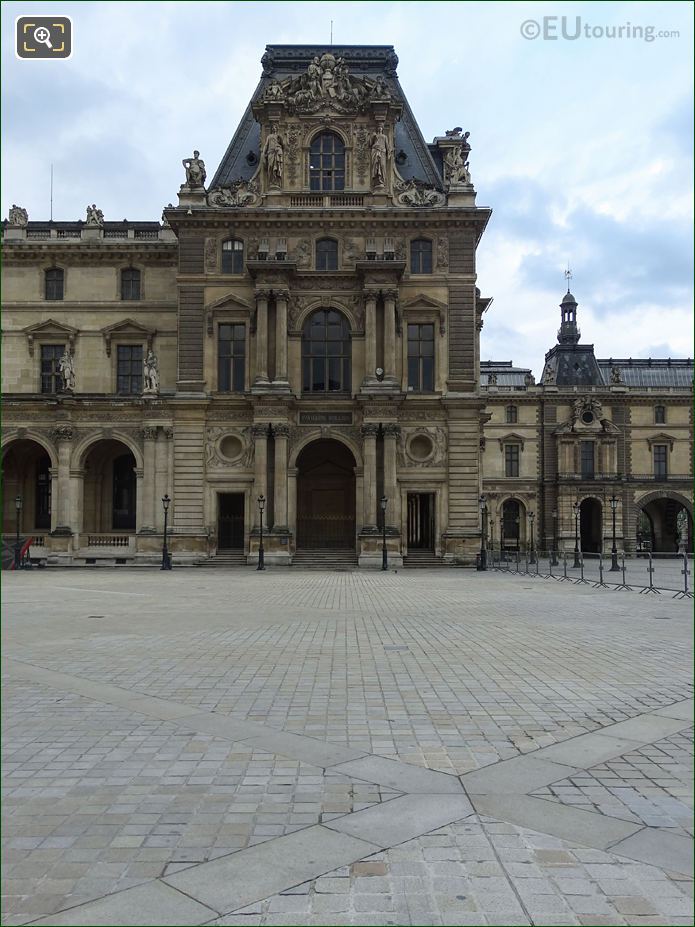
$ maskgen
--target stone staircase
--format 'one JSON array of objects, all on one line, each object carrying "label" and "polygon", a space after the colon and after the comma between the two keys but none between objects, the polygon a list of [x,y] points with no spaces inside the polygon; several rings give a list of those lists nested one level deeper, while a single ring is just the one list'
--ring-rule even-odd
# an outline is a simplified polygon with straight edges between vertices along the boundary
[{"label": "stone staircase", "polygon": [[357,569],[357,556],[354,550],[346,550],[321,548],[323,549],[301,549],[296,551],[293,558],[292,567],[302,569],[333,571],[335,570],[346,571]]},{"label": "stone staircase", "polygon": [[420,550],[411,550],[403,559],[403,564],[404,568],[416,568],[425,569],[440,568],[451,565],[446,563],[432,551],[428,550],[418,551]]},{"label": "stone staircase", "polygon": [[247,565],[246,555],[243,549],[220,550],[213,558],[199,562],[198,566],[206,568],[222,568],[243,567]]}]

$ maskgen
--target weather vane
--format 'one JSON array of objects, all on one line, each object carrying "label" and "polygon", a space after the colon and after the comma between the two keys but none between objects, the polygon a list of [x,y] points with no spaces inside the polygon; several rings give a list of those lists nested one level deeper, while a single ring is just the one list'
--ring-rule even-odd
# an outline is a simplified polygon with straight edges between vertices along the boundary
[{"label": "weather vane", "polygon": [[568,262],[567,268],[564,272],[565,279],[567,280],[567,291],[570,292],[570,282],[573,275]]}]

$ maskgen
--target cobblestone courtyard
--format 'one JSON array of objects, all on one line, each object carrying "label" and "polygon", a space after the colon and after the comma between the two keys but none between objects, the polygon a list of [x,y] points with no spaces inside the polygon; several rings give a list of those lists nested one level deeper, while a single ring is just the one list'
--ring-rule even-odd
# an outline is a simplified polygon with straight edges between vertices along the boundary
[{"label": "cobblestone courtyard", "polygon": [[337,573],[176,570],[170,573],[119,569],[6,574],[4,585],[4,924],[98,925],[269,924],[692,925],[692,747],[691,604],[683,601],[539,581],[528,577],[457,570]]}]

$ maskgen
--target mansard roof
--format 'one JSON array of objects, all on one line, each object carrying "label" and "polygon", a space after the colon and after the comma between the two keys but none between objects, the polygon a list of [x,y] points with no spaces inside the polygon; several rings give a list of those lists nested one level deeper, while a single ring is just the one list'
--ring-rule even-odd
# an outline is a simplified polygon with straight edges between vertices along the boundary
[{"label": "mansard roof", "polygon": [[398,58],[392,46],[332,45],[268,45],[261,61],[263,71],[258,85],[209,187],[228,187],[237,180],[250,180],[255,173],[260,159],[260,124],[255,120],[252,110],[253,103],[261,98],[270,84],[305,72],[314,57],[320,57],[327,52],[344,59],[351,75],[373,79],[381,77],[394,100],[402,106],[402,117],[395,125],[394,152],[399,157],[398,172],[404,180],[418,179],[441,190],[443,181],[442,174],[441,153],[432,151],[423,138],[397,77]]}]

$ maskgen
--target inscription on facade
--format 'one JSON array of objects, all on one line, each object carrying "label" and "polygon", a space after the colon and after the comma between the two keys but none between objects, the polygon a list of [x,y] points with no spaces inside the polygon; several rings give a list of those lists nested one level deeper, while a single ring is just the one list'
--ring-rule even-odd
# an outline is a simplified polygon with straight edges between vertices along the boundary
[{"label": "inscription on facade", "polygon": [[304,425],[351,425],[353,420],[352,413],[348,412],[299,412],[299,424]]}]

